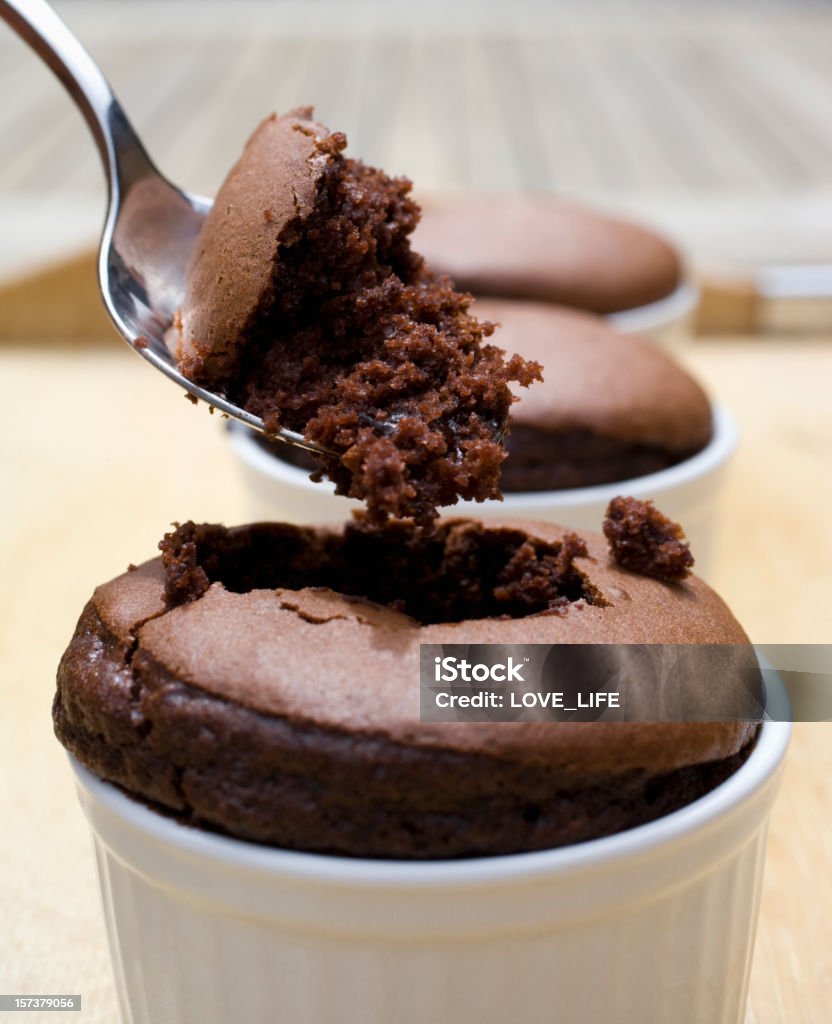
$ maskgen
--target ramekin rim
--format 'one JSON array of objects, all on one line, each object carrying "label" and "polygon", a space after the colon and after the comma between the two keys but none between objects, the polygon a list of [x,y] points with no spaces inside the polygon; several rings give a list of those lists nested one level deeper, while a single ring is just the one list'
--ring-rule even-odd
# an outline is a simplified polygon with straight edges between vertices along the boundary
[{"label": "ramekin rim", "polygon": [[689,278],[683,278],[671,293],[654,302],[606,314],[605,319],[618,330],[624,333],[644,333],[668,327],[682,319],[695,310],[700,299],[701,291],[697,283]]}]

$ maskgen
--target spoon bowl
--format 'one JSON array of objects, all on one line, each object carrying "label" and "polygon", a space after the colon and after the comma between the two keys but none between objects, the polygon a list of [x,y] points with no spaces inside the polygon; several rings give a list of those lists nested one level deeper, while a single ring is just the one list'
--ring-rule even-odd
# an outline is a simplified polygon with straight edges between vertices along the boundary
[{"label": "spoon bowl", "polygon": [[186,378],[179,370],[167,338],[184,293],[187,268],[211,200],[177,188],[161,174],[153,164],[102,73],[85,49],[45,0],[0,0],[0,18],[30,45],[59,78],[82,113],[95,140],[105,169],[109,195],[107,213],[98,259],[98,279],[103,302],[119,334],[132,349],[192,396],[255,430],[287,443],[324,455],[334,454],[292,430],[266,431],[263,420],[228,400],[224,395],[205,390]]}]

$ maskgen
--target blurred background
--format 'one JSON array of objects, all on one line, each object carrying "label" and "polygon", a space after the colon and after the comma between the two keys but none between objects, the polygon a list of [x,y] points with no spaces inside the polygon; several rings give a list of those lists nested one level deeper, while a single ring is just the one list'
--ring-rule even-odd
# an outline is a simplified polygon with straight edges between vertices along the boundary
[{"label": "blurred background", "polygon": [[[321,121],[348,134],[352,154],[414,180],[419,193],[548,191],[637,216],[668,231],[691,257],[698,271],[721,278],[760,263],[832,260],[832,7],[823,0],[603,0],[421,1],[251,0],[223,3],[212,0],[57,0],[55,5],[100,63],[157,163],[178,184],[212,195],[255,125],[268,112],[313,102]],[[11,33],[0,28],[0,67],[7,98],[0,111],[0,274],[8,283],[95,243],[102,219],[104,190],[96,153],[76,110],[45,68]]]}]

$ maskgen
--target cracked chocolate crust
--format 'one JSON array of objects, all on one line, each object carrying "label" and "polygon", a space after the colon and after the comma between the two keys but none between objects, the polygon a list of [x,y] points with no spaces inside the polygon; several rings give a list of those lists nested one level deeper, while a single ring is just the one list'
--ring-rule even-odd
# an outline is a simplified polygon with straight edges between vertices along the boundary
[{"label": "cracked chocolate crust", "polygon": [[[610,725],[580,724],[421,723],[415,692],[419,643],[622,638],[616,623],[635,638],[704,639],[703,628],[717,641],[742,642],[744,635],[720,601],[697,580],[671,586],[618,570],[606,561],[601,538],[587,537],[561,564],[572,598],[533,615],[423,625],[400,609],[309,583],[343,532],[265,525],[229,531],[219,527],[183,529],[172,546],[179,556],[195,544],[190,568],[201,567],[207,580],[165,599],[166,577],[160,558],[96,589],[59,667],[53,718],[58,739],[86,766],[146,803],[180,821],[281,848],[377,858],[455,858],[542,849],[601,836],[656,818],[702,795],[734,771],[750,753],[757,732],[754,724]],[[546,556],[569,535],[549,525],[523,529],[516,522],[503,530],[520,574],[528,571],[532,547],[512,547],[519,534]],[[446,546],[458,555],[469,534],[480,544],[481,525],[458,521],[447,529]],[[687,620],[674,635],[661,621],[669,613]],[[251,579],[248,567],[265,566],[270,578]],[[549,585],[532,573],[542,600]],[[385,577],[384,559],[376,559],[376,576]],[[366,559],[366,549],[355,548],[356,561]]]},{"label": "cracked chocolate crust", "polygon": [[653,820],[702,796],[731,775],[750,755],[753,739],[731,757],[656,775],[636,770],[580,788],[558,786],[547,766],[508,762],[482,754],[405,747],[378,735],[361,735],[294,723],[282,716],[266,715],[203,692],[173,677],[146,654],[118,641],[104,626],[91,601],[82,615],[76,635],[60,666],[53,715],[57,737],[83,764],[150,806],[187,824],[282,848],[360,857],[414,859],[472,857],[551,848],[610,834]]}]

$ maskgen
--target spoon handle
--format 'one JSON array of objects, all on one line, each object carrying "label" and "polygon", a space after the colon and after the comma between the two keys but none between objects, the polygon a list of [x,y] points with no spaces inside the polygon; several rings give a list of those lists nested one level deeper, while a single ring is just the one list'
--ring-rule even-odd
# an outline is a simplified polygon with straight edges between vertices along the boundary
[{"label": "spoon handle", "polygon": [[131,184],[147,175],[157,173],[99,67],[46,0],[0,0],[0,17],[33,49],[58,77],[82,113],[93,135],[103,163],[111,196],[128,191]]}]

